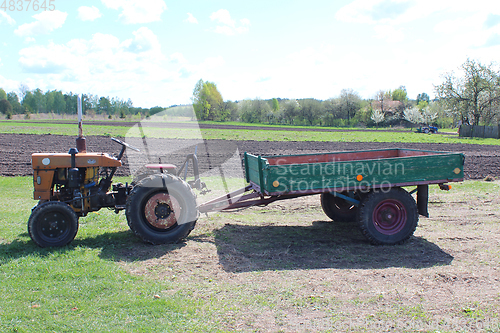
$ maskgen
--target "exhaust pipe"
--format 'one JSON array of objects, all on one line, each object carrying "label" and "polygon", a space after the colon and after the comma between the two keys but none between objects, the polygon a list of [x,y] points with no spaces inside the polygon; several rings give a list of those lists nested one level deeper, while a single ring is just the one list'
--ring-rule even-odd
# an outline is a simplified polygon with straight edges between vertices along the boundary
[{"label": "exhaust pipe", "polygon": [[79,153],[86,153],[86,139],[83,135],[82,122],[82,101],[80,96],[77,96],[77,101],[78,119],[79,125],[78,123],[79,130],[79,134],[77,139],[76,140],[76,147]]}]

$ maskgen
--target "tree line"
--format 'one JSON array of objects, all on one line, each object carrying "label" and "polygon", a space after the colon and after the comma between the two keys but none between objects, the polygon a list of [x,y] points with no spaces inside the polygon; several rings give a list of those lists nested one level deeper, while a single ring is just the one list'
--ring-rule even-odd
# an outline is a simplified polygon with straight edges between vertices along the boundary
[{"label": "tree line", "polygon": [[221,94],[214,83],[200,79],[195,86],[192,99],[194,111],[199,120],[225,121],[241,121],[251,123],[286,124],[291,125],[346,126],[383,126],[398,125],[415,126],[423,124],[441,127],[452,127],[460,124],[479,125],[492,125],[500,123],[500,72],[495,64],[484,65],[474,60],[468,59],[460,68],[460,73],[451,72],[443,74],[443,82],[434,86],[436,97],[433,101],[425,91],[417,95],[415,99],[410,99],[404,86],[388,91],[379,90],[372,98],[363,99],[353,89],[343,89],[339,96],[325,100],[318,100],[313,98],[299,99],[285,99],[275,98],[266,100],[258,99],[250,99],[236,102],[224,101]]},{"label": "tree line", "polygon": [[[415,99],[410,99],[404,85],[388,91],[380,90],[372,98],[364,99],[353,89],[343,89],[338,96],[325,100],[311,98],[297,99],[288,99],[274,98],[265,100],[257,98],[238,101],[224,101],[215,83],[200,79],[193,90],[192,107],[188,105],[146,108],[134,107],[131,99],[125,100],[88,94],[82,95],[83,112],[89,116],[104,115],[110,118],[126,118],[137,115],[142,119],[164,111],[166,115],[190,117],[210,121],[238,121],[254,123],[342,127],[351,126],[389,126],[394,125],[417,126],[422,124],[443,127],[452,127],[460,124],[477,125],[491,125],[500,123],[500,72],[495,64],[484,65],[474,60],[469,59],[459,67],[459,73],[451,72],[442,75],[443,82],[434,86],[436,98],[432,100],[425,91],[417,95]],[[30,90],[24,85],[20,85],[18,92],[6,92],[0,87],[0,112],[10,118],[15,114],[24,114],[26,118],[35,113],[75,114],[77,107],[77,95],[54,90],[44,92],[40,89]]]},{"label": "tree line", "polygon": [[[21,85],[17,93],[13,91],[7,93],[4,89],[0,88],[0,112],[6,115],[9,120],[15,114],[24,114],[26,118],[30,118],[30,114],[43,113],[51,113],[59,115],[68,115],[77,113],[77,94],[69,93],[65,93],[56,90],[43,92],[41,89],[29,90],[25,85]],[[119,98],[102,97],[90,94],[82,94],[82,111],[88,116],[103,115],[109,118],[126,118],[132,115],[140,115],[141,118],[150,116],[165,110],[165,108],[157,106],[152,108],[146,108],[134,107],[130,98],[126,101]]]},{"label": "tree line", "polygon": [[[426,93],[419,94],[416,100],[410,100],[407,95],[406,89],[403,85],[391,91],[379,91],[373,99],[362,99],[357,92],[351,89],[343,89],[339,96],[325,100],[320,100],[312,98],[298,99],[287,99],[275,98],[266,100],[260,99],[249,99],[236,102],[230,101],[224,101],[214,82],[199,80],[195,87],[192,100],[195,113],[199,120],[224,121],[238,121],[254,123],[340,127],[355,126],[381,126],[398,125],[403,121],[419,123],[424,121],[416,118],[406,119],[407,110],[414,109],[421,115],[430,114],[429,107],[441,111]],[[445,119],[451,124],[451,119],[444,117],[438,120],[434,117],[428,117],[430,122],[439,121],[443,123]]]}]

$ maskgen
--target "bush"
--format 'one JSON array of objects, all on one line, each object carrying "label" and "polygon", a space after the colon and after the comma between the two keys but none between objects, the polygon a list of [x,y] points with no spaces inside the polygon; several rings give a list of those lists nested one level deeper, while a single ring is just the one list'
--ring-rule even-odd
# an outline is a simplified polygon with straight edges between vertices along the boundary
[{"label": "bush", "polygon": [[438,117],[433,123],[432,125],[434,125],[438,127],[439,128],[453,128],[453,119],[450,117]]}]

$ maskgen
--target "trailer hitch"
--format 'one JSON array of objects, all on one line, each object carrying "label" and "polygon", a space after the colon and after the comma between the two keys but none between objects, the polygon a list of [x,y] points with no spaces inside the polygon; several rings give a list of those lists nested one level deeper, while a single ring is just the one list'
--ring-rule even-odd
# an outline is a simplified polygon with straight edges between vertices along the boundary
[{"label": "trailer hitch", "polygon": [[[184,175],[183,179],[193,188],[199,190],[201,195],[211,192],[207,187],[205,183],[200,179],[199,174],[198,158],[197,157],[196,152],[193,154],[188,154],[184,162],[180,168],[177,172],[177,175],[179,178],[184,170]],[[189,164],[189,161],[192,161],[193,168],[194,180],[190,181],[186,181]]]}]

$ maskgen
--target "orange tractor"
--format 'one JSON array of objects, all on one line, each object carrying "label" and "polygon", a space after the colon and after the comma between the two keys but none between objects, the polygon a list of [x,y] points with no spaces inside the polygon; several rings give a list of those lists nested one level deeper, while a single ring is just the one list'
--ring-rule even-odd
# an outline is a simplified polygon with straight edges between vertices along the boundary
[{"label": "orange tractor", "polygon": [[79,218],[105,207],[117,212],[125,210],[128,226],[144,241],[155,244],[176,242],[186,237],[194,227],[199,214],[196,204],[196,198],[192,188],[204,189],[204,185],[199,179],[196,155],[187,156],[194,162],[195,180],[188,183],[177,176],[174,170],[175,166],[167,164],[146,165],[152,169],[160,169],[161,173],[150,174],[131,184],[112,184],[112,179],[118,167],[122,165],[121,160],[127,148],[139,150],[115,138],[110,139],[123,146],[116,158],[104,153],[86,153],[85,142],[81,135],[77,140],[76,148],[71,148],[68,153],[36,153],[32,155],[34,190],[34,199],[40,202],[33,208],[28,223],[28,229],[31,239],[41,247],[63,246],[71,242],[77,234]]}]

